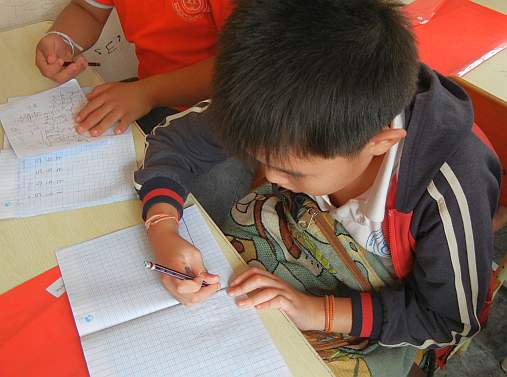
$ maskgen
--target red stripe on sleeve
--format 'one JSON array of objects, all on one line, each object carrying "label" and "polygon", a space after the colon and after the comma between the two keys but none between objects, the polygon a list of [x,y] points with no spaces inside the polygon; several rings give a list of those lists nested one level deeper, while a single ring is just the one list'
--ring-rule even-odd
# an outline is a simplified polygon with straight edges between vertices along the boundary
[{"label": "red stripe on sleeve", "polygon": [[151,191],[147,194],[145,196],[143,199],[143,205],[151,199],[155,197],[162,196],[170,197],[171,198],[175,200],[183,207],[184,201],[185,200],[174,191],[166,188],[158,188],[160,189],[155,189]]},{"label": "red stripe on sleeve", "polygon": [[373,307],[371,295],[368,293],[360,293],[361,300],[362,312],[362,326],[360,334],[360,337],[366,337],[366,338],[370,337],[373,329]]}]

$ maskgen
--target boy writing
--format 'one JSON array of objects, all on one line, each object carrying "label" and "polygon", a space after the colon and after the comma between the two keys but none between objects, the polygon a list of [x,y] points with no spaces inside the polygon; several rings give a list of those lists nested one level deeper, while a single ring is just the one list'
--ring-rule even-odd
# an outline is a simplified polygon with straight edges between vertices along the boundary
[{"label": "boy writing", "polygon": [[[217,35],[230,11],[229,0],[201,0],[188,2],[184,0],[154,1],[73,0],[57,18],[50,31],[40,41],[36,49],[36,63],[42,74],[58,82],[64,82],[74,77],[87,67],[86,59],[79,53],[89,48],[96,42],[113,7],[117,9],[120,21],[127,40],[134,43],[139,64],[138,73],[140,81],[125,83],[108,83],[98,86],[88,96],[89,102],[77,116],[77,131],[81,133],[89,131],[92,136],[99,136],[117,121],[116,133],[122,133],[131,122],[140,118],[153,109],[157,109],[151,118],[141,119],[140,124],[145,132],[149,132],[154,125],[170,113],[170,109],[157,107],[161,106],[179,109],[209,97],[209,89],[214,58]],[[64,62],[75,59],[74,63],[65,68]]]},{"label": "boy writing", "polygon": [[[497,204],[501,168],[494,154],[472,130],[473,116],[469,98],[456,84],[418,63],[413,38],[396,4],[378,0],[347,1],[343,0],[293,1],[241,0],[231,16],[220,39],[211,105],[194,112],[151,135],[144,166],[135,176],[148,226],[148,236],[158,263],[180,271],[190,271],[197,276],[192,282],[163,277],[163,284],[179,301],[190,306],[203,300],[217,290],[217,277],[205,271],[199,251],[178,236],[177,223],[193,176],[207,170],[230,153],[259,161],[272,185],[261,186],[234,206],[224,231],[251,268],[231,281],[228,292],[231,296],[250,295],[237,301],[240,307],[277,308],[285,312],[300,329],[350,334],[349,343],[356,347],[366,342],[361,355],[368,363],[367,372],[373,375],[405,376],[414,358],[414,350],[454,345],[480,331],[478,319],[486,299],[492,258],[491,220]],[[333,353],[324,355],[336,368],[347,349],[337,346]],[[370,356],[380,352],[386,357],[376,360]],[[211,285],[201,287],[203,279]]]}]

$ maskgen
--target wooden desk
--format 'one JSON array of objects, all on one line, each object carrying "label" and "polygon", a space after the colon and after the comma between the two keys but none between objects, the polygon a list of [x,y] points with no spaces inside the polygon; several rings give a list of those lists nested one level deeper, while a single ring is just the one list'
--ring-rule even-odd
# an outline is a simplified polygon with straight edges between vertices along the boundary
[{"label": "wooden desk", "polygon": [[[141,222],[139,201],[133,200],[108,205],[21,219],[0,221],[0,294],[54,266],[56,262],[54,254],[55,250],[103,235]],[[53,87],[54,83],[40,75],[34,64],[35,45],[44,32],[49,28],[50,22],[43,22],[22,28],[0,33],[0,51],[6,52],[0,62],[0,103],[6,102],[8,97],[28,95]],[[294,325],[279,311],[266,311],[261,313],[262,318],[291,370],[295,376],[329,376],[333,375],[314,351]],[[244,263],[211,220],[206,217],[225,255],[235,270],[242,268]],[[103,81],[89,69],[78,77],[81,86],[95,86]],[[135,128],[134,135],[138,160],[142,160],[144,140],[139,130]]]},{"label": "wooden desk", "polygon": [[[502,51],[470,72],[463,76],[463,78],[476,86],[505,101],[507,101],[507,48]],[[477,3],[507,15],[507,0],[473,0]]]}]

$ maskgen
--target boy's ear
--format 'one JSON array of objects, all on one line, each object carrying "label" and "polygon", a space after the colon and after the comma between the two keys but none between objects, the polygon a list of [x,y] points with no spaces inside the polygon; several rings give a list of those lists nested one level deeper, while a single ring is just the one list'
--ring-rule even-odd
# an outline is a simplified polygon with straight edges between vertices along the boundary
[{"label": "boy's ear", "polygon": [[371,138],[368,144],[368,148],[372,155],[377,156],[385,154],[391,147],[400,141],[406,136],[407,132],[403,129],[399,129],[385,128]]}]

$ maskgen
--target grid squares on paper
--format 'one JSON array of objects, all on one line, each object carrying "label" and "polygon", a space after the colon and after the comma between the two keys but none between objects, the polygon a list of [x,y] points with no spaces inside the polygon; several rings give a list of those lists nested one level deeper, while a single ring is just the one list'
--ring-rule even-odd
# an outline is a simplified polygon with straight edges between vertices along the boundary
[{"label": "grid squares on paper", "polygon": [[[150,258],[148,241],[143,226],[136,226],[85,242],[57,252],[57,257],[73,312],[78,331],[81,336],[169,307],[177,303],[160,285],[158,273],[146,270],[142,261]],[[181,227],[183,237],[194,240],[196,247],[201,251],[205,265],[209,271],[220,275],[222,286],[226,286],[232,271],[198,209],[196,206],[185,209]]]},{"label": "grid squares on paper", "polygon": [[[161,286],[157,274],[144,269],[142,261],[148,256],[148,244],[143,226],[136,226],[59,251],[57,257],[78,329],[89,371],[91,377],[132,376],[194,376],[200,370],[208,376],[291,376],[288,368],[254,309],[240,310],[223,289],[200,305],[188,308],[176,303]],[[184,210],[180,231],[181,236],[190,241],[201,250],[206,267],[211,271],[220,275],[225,283],[229,281],[232,271],[198,208],[194,206]]]},{"label": "grid squares on paper", "polygon": [[11,217],[15,216],[17,209],[17,167],[16,158],[11,149],[5,149],[0,152],[0,172],[2,173],[2,177],[0,180],[0,218],[5,217]]},{"label": "grid squares on paper", "polygon": [[233,300],[222,290],[200,305],[189,308],[178,305],[84,337],[82,343],[91,377],[109,377],[121,375],[125,377],[186,376],[204,375],[208,377],[229,376],[245,377],[262,376],[291,376],[288,368],[254,309],[238,309]]},{"label": "grid squares on paper", "polygon": [[0,165],[5,165],[10,171],[15,170],[15,184],[9,184],[9,189],[5,196],[9,201],[3,200],[0,209],[0,218],[31,216],[58,211],[110,203],[115,201],[132,199],[136,196],[131,181],[131,173],[135,166],[135,152],[131,130],[123,135],[107,137],[96,142],[38,156],[21,159],[16,159],[12,150],[1,151],[0,160]]},{"label": "grid squares on paper", "polygon": [[202,254],[205,267],[211,273],[220,275],[220,287],[228,287],[229,278],[232,274],[232,270],[222,253],[219,246],[204,219],[197,206],[192,206],[185,209],[181,224],[179,230],[180,236],[195,246]]},{"label": "grid squares on paper", "polygon": [[156,276],[143,268],[143,261],[147,258],[149,249],[142,225],[122,231],[68,248],[57,253],[57,257],[73,312],[78,331],[81,336],[115,325],[163,308],[175,303],[174,299],[165,293]]}]

